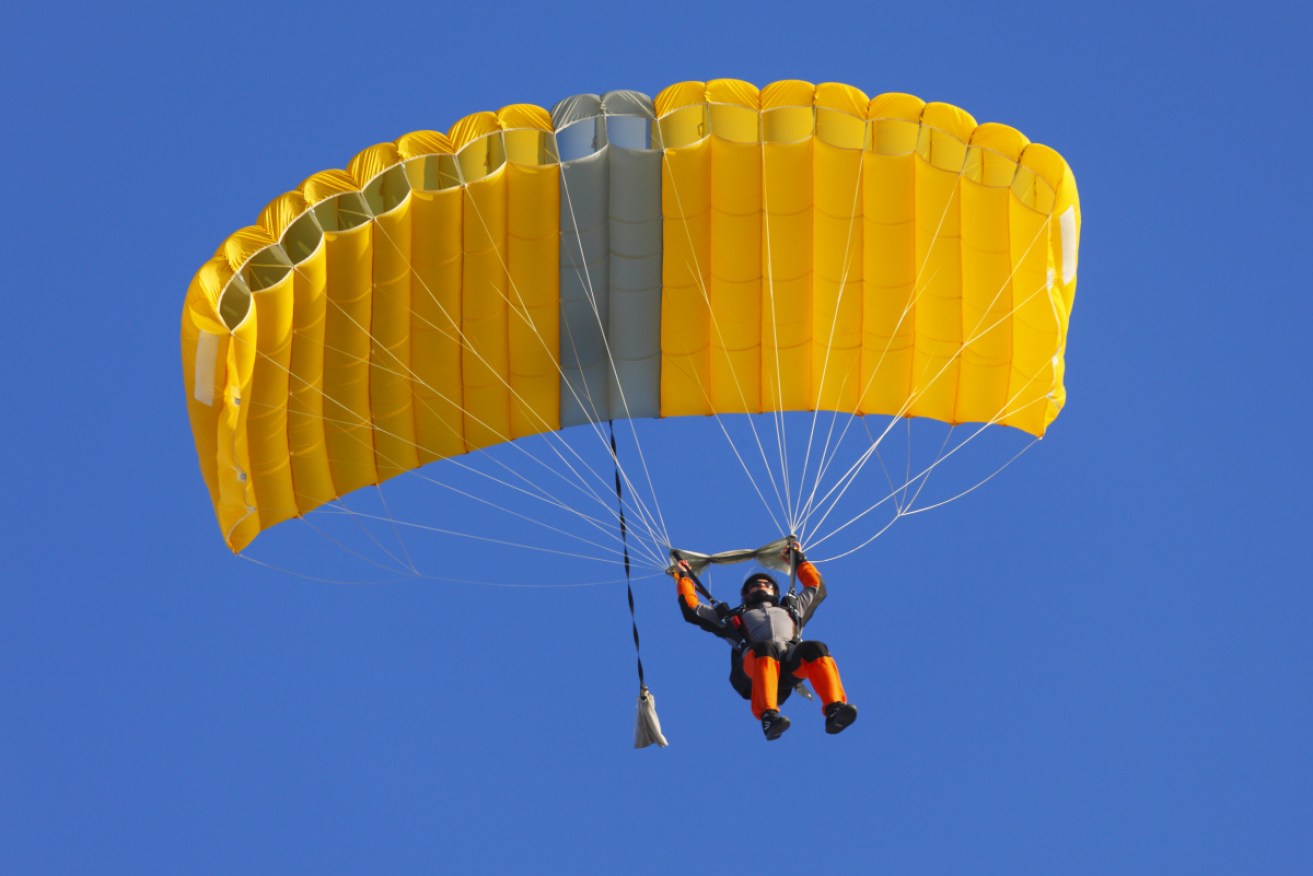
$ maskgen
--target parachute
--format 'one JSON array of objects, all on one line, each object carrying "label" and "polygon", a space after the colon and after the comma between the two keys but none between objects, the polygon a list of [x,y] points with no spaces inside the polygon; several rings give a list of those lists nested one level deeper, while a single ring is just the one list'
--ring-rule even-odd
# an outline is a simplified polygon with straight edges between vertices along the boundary
[{"label": "parachute", "polygon": [[634,91],[578,95],[546,108],[519,104],[462,118],[445,132],[419,131],[367,148],[341,169],[318,172],[265,207],[256,224],[233,233],[197,272],[185,297],[181,336],[183,376],[197,454],[224,540],[239,553],[262,531],[358,490],[435,462],[506,442],[604,420],[805,411],[990,424],[1041,437],[1065,404],[1064,356],[1076,278],[1080,210],[1074,176],[1061,155],[1003,124],[977,122],[960,108],[895,92],[870,97],[847,84],[782,81],[765,87],[724,79],[676,83],[652,98]]}]

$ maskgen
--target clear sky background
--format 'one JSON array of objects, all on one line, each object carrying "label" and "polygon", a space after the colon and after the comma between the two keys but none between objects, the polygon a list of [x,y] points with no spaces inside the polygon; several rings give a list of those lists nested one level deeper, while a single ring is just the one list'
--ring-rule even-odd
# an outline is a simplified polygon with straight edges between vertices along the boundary
[{"label": "clear sky background", "polygon": [[[1210,14],[1173,4],[600,4],[126,4],[27,3],[0,11],[6,189],[3,346],[9,357],[0,639],[0,869],[14,873],[722,872],[739,869],[912,873],[1298,873],[1313,861],[1313,597],[1308,566],[1309,324],[1308,17],[1293,4],[1237,3]],[[644,660],[671,747],[633,751],[634,664],[624,586],[561,587],[573,578],[600,580],[567,561],[459,545],[425,559],[428,572],[474,562],[486,581],[545,584],[521,590],[419,578],[372,585],[324,584],[235,559],[223,545],[199,474],[184,405],[177,336],[182,297],[195,268],[274,196],[374,143],[518,101],[548,106],[565,95],[719,77],[849,82],[868,92],[907,91],[1013,125],[1066,156],[1079,180],[1085,226],[1067,366],[1068,406],[1047,437],[981,492],[899,525],[860,554],[824,567],[832,593],[808,632],[832,645],[861,719],[841,737],[826,737],[814,704],[790,702],[795,729],[770,746],[725,679],[725,647],[681,622],[668,578],[635,582]],[[700,499],[744,488],[686,451],[678,427],[651,444],[683,498],[662,506],[695,550],[762,544],[780,533],[756,528],[729,545],[699,540]],[[275,547],[267,562],[310,562]]]}]

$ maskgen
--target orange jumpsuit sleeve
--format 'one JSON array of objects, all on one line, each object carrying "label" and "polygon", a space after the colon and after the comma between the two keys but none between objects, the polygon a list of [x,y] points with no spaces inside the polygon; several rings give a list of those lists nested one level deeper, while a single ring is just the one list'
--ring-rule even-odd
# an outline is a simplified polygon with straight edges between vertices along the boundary
[{"label": "orange jumpsuit sleeve", "polygon": [[820,573],[810,561],[804,560],[799,565],[797,571],[798,579],[804,587],[818,588],[823,586],[823,579]]},{"label": "orange jumpsuit sleeve", "polygon": [[677,589],[681,602],[689,609],[694,609],[700,604],[693,580],[687,577],[679,576],[677,579]]},{"label": "orange jumpsuit sleeve", "polygon": [[805,624],[810,618],[827,594],[824,580],[817,568],[809,561],[803,560],[799,565],[797,571],[797,577],[803,588],[797,599],[797,604],[801,623]]}]

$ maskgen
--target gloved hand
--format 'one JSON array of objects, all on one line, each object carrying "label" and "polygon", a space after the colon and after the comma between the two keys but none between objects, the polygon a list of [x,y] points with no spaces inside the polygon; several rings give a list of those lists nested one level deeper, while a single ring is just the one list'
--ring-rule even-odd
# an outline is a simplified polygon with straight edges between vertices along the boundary
[{"label": "gloved hand", "polygon": [[787,565],[790,561],[790,554],[796,560],[796,564],[799,565],[806,561],[806,557],[798,543],[791,539],[786,546],[782,554],[782,559]]}]

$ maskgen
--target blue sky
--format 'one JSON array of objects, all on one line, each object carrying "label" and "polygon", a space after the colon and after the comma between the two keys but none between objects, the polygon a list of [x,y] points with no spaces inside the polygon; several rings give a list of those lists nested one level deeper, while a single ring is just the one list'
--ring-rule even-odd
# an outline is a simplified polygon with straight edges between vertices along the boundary
[{"label": "blue sky", "polygon": [[[1298,873],[1313,856],[1313,650],[1305,526],[1308,473],[1308,217],[1306,16],[1261,2],[1204,15],[1169,5],[756,5],[725,12],[706,4],[567,9],[320,4],[159,4],[115,11],[53,2],[0,12],[10,204],[3,225],[8,278],[3,338],[12,355],[0,655],[0,847],[5,871],[29,873],[476,872],[709,872],[744,866],[914,873]],[[516,101],[549,105],[565,95],[717,77],[835,81],[953,103],[1058,148],[1076,171],[1084,215],[1079,284],[1068,352],[1068,406],[1046,439],[984,489],[943,509],[904,521],[861,553],[825,567],[832,595],[808,631],[833,647],[861,720],[841,737],[825,737],[814,705],[790,702],[796,728],[771,747],[725,682],[724,647],[680,621],[668,580],[635,582],[645,664],[671,747],[632,751],[634,665],[623,586],[559,587],[584,574],[560,559],[440,545],[424,562],[436,574],[476,566],[485,580],[543,585],[515,590],[418,578],[373,585],[319,583],[233,558],[221,542],[195,461],[178,364],[178,316],[189,277],[229,232],[252,221],[268,199],[374,143]],[[747,529],[736,544],[700,544],[707,495],[729,500],[743,485],[686,451],[678,425],[651,442],[679,496],[662,507],[703,551],[766,542],[780,533]],[[295,566],[317,560],[275,545],[265,560]]]}]

